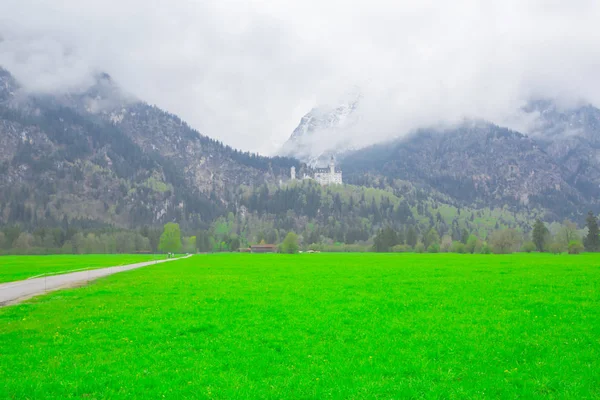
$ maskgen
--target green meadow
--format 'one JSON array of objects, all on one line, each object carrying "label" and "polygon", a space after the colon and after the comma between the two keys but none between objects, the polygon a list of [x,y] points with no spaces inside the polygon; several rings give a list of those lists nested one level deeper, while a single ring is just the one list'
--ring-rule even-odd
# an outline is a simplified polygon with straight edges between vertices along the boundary
[{"label": "green meadow", "polygon": [[26,279],[45,274],[56,274],[65,273],[77,270],[90,269],[124,265],[153,260],[156,258],[165,258],[165,256],[159,255],[128,255],[104,254],[102,255],[60,255],[28,256],[0,256],[0,283],[8,282]]},{"label": "green meadow", "polygon": [[15,306],[0,308],[0,399],[370,399],[600,399],[600,259],[597,255],[561,256],[531,254],[497,255],[417,254],[334,254],[272,255],[233,254],[227,255],[202,255],[109,276],[84,287],[54,292]]}]

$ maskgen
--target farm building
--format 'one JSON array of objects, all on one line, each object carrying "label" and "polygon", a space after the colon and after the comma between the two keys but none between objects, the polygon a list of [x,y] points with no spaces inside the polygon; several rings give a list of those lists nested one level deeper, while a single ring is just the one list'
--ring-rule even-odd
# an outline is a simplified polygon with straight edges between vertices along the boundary
[{"label": "farm building", "polygon": [[259,244],[257,245],[252,245],[251,248],[251,252],[254,253],[276,253],[278,250],[277,246],[272,244]]}]

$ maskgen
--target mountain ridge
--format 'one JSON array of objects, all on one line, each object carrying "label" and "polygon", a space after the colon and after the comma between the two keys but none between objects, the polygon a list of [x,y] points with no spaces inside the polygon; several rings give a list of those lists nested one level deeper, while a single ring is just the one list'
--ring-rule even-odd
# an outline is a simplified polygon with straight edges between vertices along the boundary
[{"label": "mountain ridge", "polygon": [[8,223],[36,218],[59,220],[66,215],[70,218],[85,218],[125,227],[137,226],[141,223],[160,224],[176,219],[196,224],[208,223],[229,206],[232,190],[241,185],[254,185],[277,181],[293,165],[300,166],[296,160],[281,158],[268,158],[238,151],[200,134],[174,115],[123,94],[107,75],[100,75],[95,85],[83,92],[60,95],[14,95],[22,89],[8,71],[0,70],[0,145],[0,163],[3,175],[0,179],[0,222]]},{"label": "mountain ridge", "polygon": [[522,110],[537,119],[527,134],[501,127],[487,121],[471,119],[448,128],[430,129],[418,129],[407,135],[350,151],[345,148],[330,148],[326,153],[319,150],[313,153],[305,145],[300,153],[288,148],[301,141],[297,134],[317,136],[325,132],[338,134],[338,141],[343,141],[344,129],[340,125],[335,132],[313,125],[310,130],[302,129],[304,118],[287,143],[287,154],[297,154],[302,161],[308,162],[333,154],[340,159],[346,182],[365,185],[382,185],[382,179],[387,181],[386,185],[393,187],[393,181],[398,179],[422,185],[429,191],[440,191],[455,199],[457,204],[480,207],[507,204],[516,209],[526,209],[533,205],[548,209],[550,217],[581,216],[587,208],[598,209],[597,199],[600,194],[600,110],[588,104],[580,105],[575,108],[560,108],[551,100],[541,100],[530,104]]},{"label": "mountain ridge", "polygon": [[[359,188],[327,189],[320,193],[323,203],[308,200],[316,196],[314,187],[308,184],[292,190],[289,181],[290,168],[294,165],[299,173],[307,167],[298,160],[286,157],[266,157],[239,151],[201,134],[176,116],[123,93],[109,75],[99,75],[94,85],[78,93],[33,95],[24,93],[9,72],[0,69],[0,224],[57,224],[63,219],[128,228],[177,221],[185,228],[206,226],[226,214],[251,215],[261,221],[282,220],[277,223],[287,227],[302,227],[313,218],[331,218],[323,208],[335,204],[336,190],[355,192]],[[557,221],[569,216],[577,220],[589,209],[598,210],[600,171],[596,147],[596,109],[588,108],[582,116],[564,117],[557,111],[545,111],[551,127],[582,120],[581,135],[527,135],[483,121],[471,120],[447,129],[421,129],[406,137],[356,150],[341,149],[336,155],[344,173],[344,182],[366,188],[376,188],[393,194],[402,210],[388,210],[389,215],[408,215],[406,202],[422,208],[413,218],[429,214],[426,204],[444,204],[459,209],[502,209],[512,213],[522,213],[521,222],[528,215],[542,215],[548,220]],[[374,215],[375,205],[363,205],[360,212],[345,211],[357,221],[357,215]],[[347,119],[359,106],[358,100],[352,107],[330,108]],[[387,220],[374,218],[370,230]],[[363,195],[356,194],[354,201],[363,201]],[[327,121],[344,121],[339,115]],[[292,201],[290,192],[299,198]],[[310,215],[301,214],[309,209]]]}]

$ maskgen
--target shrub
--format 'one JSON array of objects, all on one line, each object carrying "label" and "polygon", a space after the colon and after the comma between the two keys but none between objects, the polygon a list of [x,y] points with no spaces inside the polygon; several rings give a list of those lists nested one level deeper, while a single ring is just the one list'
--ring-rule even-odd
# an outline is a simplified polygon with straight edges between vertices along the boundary
[{"label": "shrub", "polygon": [[348,245],[350,244],[341,244],[337,244],[327,245],[322,245],[318,248],[314,246],[309,246],[309,249],[319,251],[325,252],[348,253],[361,253],[374,251],[373,250],[372,246],[356,244]]},{"label": "shrub", "polygon": [[324,252],[335,253],[339,253],[344,252],[344,247],[338,244],[323,244],[321,247],[320,251]]},{"label": "shrub", "polygon": [[531,241],[526,241],[521,247],[521,252],[530,253],[536,250],[536,245]]},{"label": "shrub", "polygon": [[563,251],[562,247],[559,243],[553,242],[555,243],[551,243],[548,247],[549,251],[553,254],[561,254]]},{"label": "shrub", "polygon": [[380,252],[389,252],[393,246],[399,244],[398,236],[396,231],[389,227],[386,227],[378,232],[374,240],[373,251]]},{"label": "shrub", "polygon": [[411,251],[411,250],[410,246],[401,244],[400,245],[396,245],[391,248],[392,252],[398,253],[403,252],[407,252]]},{"label": "shrub", "polygon": [[62,247],[61,249],[63,254],[72,254],[73,252],[73,247],[71,241],[66,241]]},{"label": "shrub", "polygon": [[344,250],[344,252],[359,253],[370,252],[371,250],[371,246],[356,244],[347,244],[343,246]]},{"label": "shrub", "polygon": [[475,235],[471,234],[468,238],[467,240],[466,247],[466,252],[471,253],[477,253],[480,251],[482,244],[480,240]]},{"label": "shrub", "polygon": [[491,248],[487,243],[488,242],[484,242],[482,245],[480,252],[480,254],[490,254],[492,253],[492,249]]},{"label": "shrub", "polygon": [[466,245],[459,241],[454,241],[451,248],[451,252],[456,253],[462,254],[466,253]]},{"label": "shrub", "polygon": [[446,235],[442,238],[440,248],[441,253],[442,252],[448,252],[451,250],[452,244],[452,239],[450,236]]},{"label": "shrub", "polygon": [[308,246],[308,250],[317,251],[323,251],[324,249],[324,245],[319,243],[313,243]]},{"label": "shrub", "polygon": [[430,253],[439,253],[440,251],[440,245],[437,243],[433,243],[427,248],[427,252]]},{"label": "shrub", "polygon": [[18,238],[14,240],[12,247],[16,250],[20,251],[23,254],[28,254],[28,250],[33,247],[34,237],[30,234],[25,232],[21,232]]},{"label": "shrub", "polygon": [[579,254],[584,251],[584,247],[582,243],[578,241],[570,241],[568,245],[568,253],[571,254]]},{"label": "shrub", "polygon": [[417,253],[424,253],[425,251],[425,247],[423,243],[420,242],[415,245],[414,250]]},{"label": "shrub", "polygon": [[293,232],[289,232],[286,237],[282,243],[280,247],[280,251],[283,253],[291,254],[295,254],[299,252],[298,236]]},{"label": "shrub", "polygon": [[424,247],[429,248],[432,244],[441,242],[440,241],[440,237],[437,231],[433,228],[431,228],[423,237]]}]

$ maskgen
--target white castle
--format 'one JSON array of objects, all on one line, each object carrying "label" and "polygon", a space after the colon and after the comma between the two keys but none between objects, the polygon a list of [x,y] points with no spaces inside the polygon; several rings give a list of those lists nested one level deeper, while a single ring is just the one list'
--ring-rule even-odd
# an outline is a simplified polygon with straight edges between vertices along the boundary
[{"label": "white castle", "polygon": [[[314,178],[309,176],[305,174],[303,179],[315,179],[320,185],[343,184],[342,171],[336,171],[334,159],[332,155],[330,162],[329,168],[317,169],[314,174]],[[296,171],[295,167],[291,167],[291,180],[296,180]]]}]

